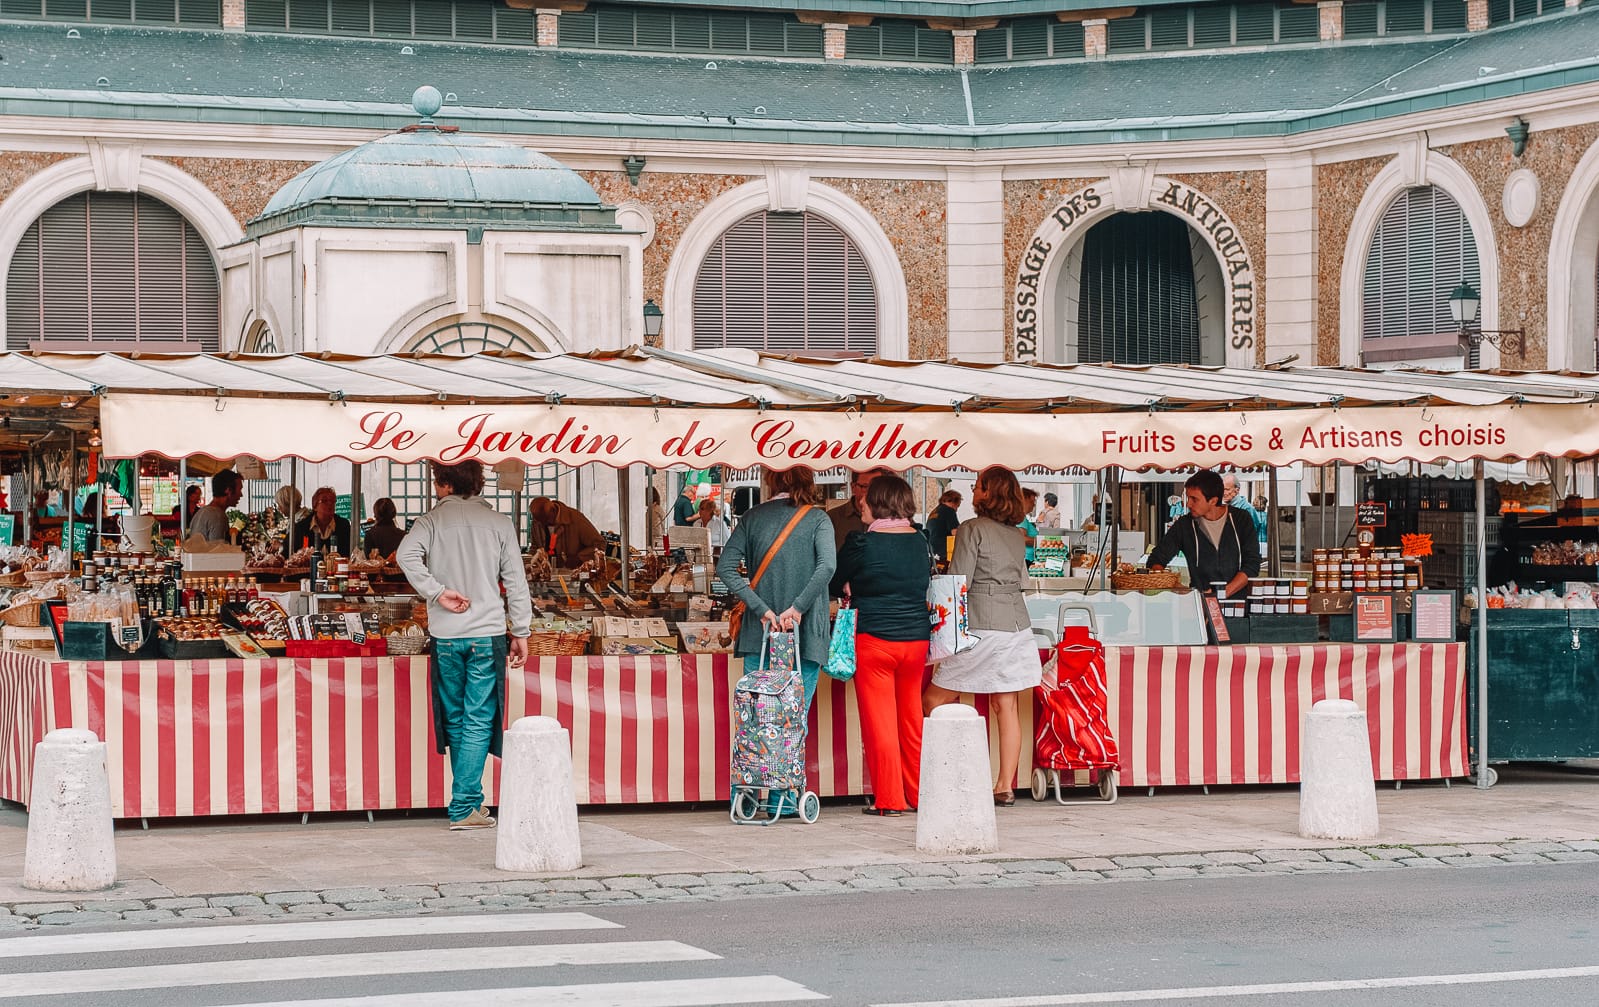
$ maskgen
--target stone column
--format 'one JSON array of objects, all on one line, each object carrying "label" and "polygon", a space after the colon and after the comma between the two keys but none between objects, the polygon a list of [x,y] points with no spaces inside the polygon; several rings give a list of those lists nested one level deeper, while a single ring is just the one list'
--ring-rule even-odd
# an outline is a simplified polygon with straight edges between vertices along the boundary
[{"label": "stone column", "polygon": [[1344,38],[1343,9],[1343,0],[1319,0],[1317,5],[1319,17],[1319,37],[1321,41],[1338,41]]},{"label": "stone column", "polygon": [[1476,32],[1486,30],[1489,26],[1489,17],[1488,0],[1466,0],[1467,20],[1467,31]]},{"label": "stone column", "polygon": [[1010,286],[1004,274],[1004,213],[1002,173],[997,169],[974,168],[948,169],[946,222],[948,338],[947,355],[965,360],[998,362],[1006,359],[1005,330],[1007,298]]},{"label": "stone column", "polygon": [[1269,303],[1263,338],[1265,362],[1298,353],[1298,366],[1316,365],[1316,330],[1318,286],[1317,269],[1318,222],[1316,213],[1314,168],[1308,156],[1267,160],[1266,187],[1265,290]]},{"label": "stone column", "polygon": [[1107,52],[1107,19],[1100,18],[1083,20],[1085,34],[1084,41],[1084,53],[1087,58],[1104,57]]},{"label": "stone column", "polygon": [[846,45],[848,25],[841,23],[824,23],[823,28],[824,56],[826,60],[843,60],[846,55]]},{"label": "stone column", "polygon": [[975,63],[975,37],[976,31],[972,29],[958,29],[952,31],[954,42],[954,64],[959,65],[971,65]]},{"label": "stone column", "polygon": [[229,31],[243,31],[246,25],[246,9],[245,0],[223,0],[221,9],[222,15],[222,27]]},{"label": "stone column", "polygon": [[560,13],[560,9],[536,9],[536,44],[540,47],[557,47],[559,43],[559,32],[558,21]]}]

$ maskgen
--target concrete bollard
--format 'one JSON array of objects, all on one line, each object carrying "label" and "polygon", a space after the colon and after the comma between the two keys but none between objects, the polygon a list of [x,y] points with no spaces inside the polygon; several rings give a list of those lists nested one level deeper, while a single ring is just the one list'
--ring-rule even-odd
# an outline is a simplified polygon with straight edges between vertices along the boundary
[{"label": "concrete bollard", "polygon": [[35,748],[31,803],[29,810],[22,883],[25,888],[43,891],[94,891],[108,888],[115,882],[117,869],[105,745],[90,730],[62,729],[49,732]]},{"label": "concrete bollard", "polygon": [[937,707],[924,722],[920,775],[920,802],[917,814],[916,849],[921,852],[939,854],[969,854],[995,852],[999,845],[992,793],[988,740],[985,724],[973,708],[959,703]]},{"label": "concrete bollard", "polygon": [[1370,839],[1378,835],[1378,815],[1369,736],[1364,712],[1351,700],[1330,699],[1316,702],[1305,718],[1301,751],[1301,792],[1299,833],[1302,837],[1348,840]]},{"label": "concrete bollard", "polygon": [[569,734],[553,717],[533,716],[519,719],[504,733],[495,865],[498,869],[521,872],[570,871],[582,866]]}]

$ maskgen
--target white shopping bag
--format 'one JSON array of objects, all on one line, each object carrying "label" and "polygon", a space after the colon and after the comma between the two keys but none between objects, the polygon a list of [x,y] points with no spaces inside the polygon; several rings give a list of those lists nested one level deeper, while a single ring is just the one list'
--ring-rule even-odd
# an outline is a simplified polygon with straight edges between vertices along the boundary
[{"label": "white shopping bag", "polygon": [[962,575],[938,575],[931,578],[926,597],[932,629],[928,657],[930,663],[941,661],[972,646],[976,639],[969,633],[968,594],[967,578]]}]

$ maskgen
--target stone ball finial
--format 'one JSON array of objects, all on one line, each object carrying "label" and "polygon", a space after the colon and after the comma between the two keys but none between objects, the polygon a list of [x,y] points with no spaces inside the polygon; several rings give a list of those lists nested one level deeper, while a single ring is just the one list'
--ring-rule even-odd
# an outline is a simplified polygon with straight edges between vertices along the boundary
[{"label": "stone ball finial", "polygon": [[438,89],[430,85],[423,85],[415,90],[412,97],[412,104],[417,113],[425,120],[435,115],[441,110],[443,103],[443,97]]}]

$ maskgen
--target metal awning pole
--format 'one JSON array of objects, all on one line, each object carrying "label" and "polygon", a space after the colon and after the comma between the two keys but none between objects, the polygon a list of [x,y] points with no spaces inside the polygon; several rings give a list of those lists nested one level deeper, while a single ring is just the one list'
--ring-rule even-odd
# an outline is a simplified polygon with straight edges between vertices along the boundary
[{"label": "metal awning pole", "polygon": [[1341,500],[1341,462],[1334,462],[1333,469],[1333,519],[1335,540],[1334,547],[1343,546],[1346,542],[1347,536],[1342,527]]},{"label": "metal awning pole", "polygon": [[69,434],[69,455],[67,491],[64,507],[66,518],[63,528],[63,536],[62,547],[71,558],[72,553],[72,541],[75,523],[75,511],[74,500],[76,493],[76,446],[75,431]]},{"label": "metal awning pole", "polygon": [[1275,578],[1281,576],[1281,560],[1279,546],[1279,487],[1276,467],[1271,467],[1268,471],[1268,486],[1267,543],[1268,555],[1267,560],[1269,576]]},{"label": "metal awning pole", "polygon": [[631,513],[631,469],[627,467],[620,467],[616,470],[618,485],[618,505],[622,587],[624,591],[631,591],[630,535]]},{"label": "metal awning pole", "polygon": [[350,539],[347,554],[352,557],[362,555],[360,531],[364,512],[362,495],[362,463],[352,461]]},{"label": "metal awning pole", "polygon": [[187,495],[187,481],[188,477],[187,460],[186,456],[180,460],[178,493],[179,501],[179,533],[178,538],[179,546],[181,550],[181,543],[186,540],[188,528]]},{"label": "metal awning pole", "polygon": [[1480,458],[1475,464],[1475,483],[1477,562],[1476,581],[1477,613],[1477,773],[1476,784],[1479,789],[1486,789],[1493,785],[1492,772],[1488,765],[1488,611],[1486,597],[1488,552],[1486,538],[1486,509],[1485,464]]}]

